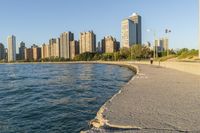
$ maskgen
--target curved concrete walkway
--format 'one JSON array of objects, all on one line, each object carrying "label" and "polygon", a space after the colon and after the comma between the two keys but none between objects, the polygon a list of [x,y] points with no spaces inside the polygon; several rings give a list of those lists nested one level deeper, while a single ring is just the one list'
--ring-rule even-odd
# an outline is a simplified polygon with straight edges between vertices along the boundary
[{"label": "curved concrete walkway", "polygon": [[[104,119],[108,120],[108,124],[115,125],[120,129],[115,128],[110,128],[102,127],[98,129],[93,128],[87,133],[100,132],[121,132],[134,133],[147,132],[145,133],[154,132],[167,132],[200,132],[200,76],[161,67],[149,65],[138,65],[140,72],[122,89],[121,93],[117,94],[113,99],[105,104],[105,109],[102,115]],[[121,129],[119,127],[136,127],[136,129]]]}]

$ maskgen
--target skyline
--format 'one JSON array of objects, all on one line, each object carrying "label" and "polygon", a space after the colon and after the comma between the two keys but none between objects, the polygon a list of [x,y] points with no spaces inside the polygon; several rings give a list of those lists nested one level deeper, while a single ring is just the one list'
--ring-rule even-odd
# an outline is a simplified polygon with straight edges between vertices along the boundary
[{"label": "skyline", "polygon": [[[39,3],[32,0],[27,1],[23,0],[15,2],[17,1],[6,0],[8,1],[1,1],[2,8],[0,11],[7,14],[1,14],[0,36],[0,40],[7,48],[7,36],[13,34],[17,37],[17,48],[20,41],[24,41],[29,48],[33,44],[41,45],[53,37],[59,37],[61,32],[70,31],[75,33],[75,39],[79,40],[79,33],[84,31],[93,30],[97,37],[97,41],[100,41],[104,36],[111,35],[117,38],[116,39],[121,41],[120,37],[121,29],[120,30],[121,21],[129,16],[134,12],[139,13],[143,19],[142,25],[143,37],[143,44],[147,41],[153,41],[153,33],[146,32],[147,29],[155,29],[159,35],[164,34],[164,30],[167,28],[172,30],[170,37],[170,48],[180,48],[185,47],[198,49],[198,0],[190,2],[186,0],[178,0],[175,2],[171,0],[163,2],[164,1],[153,0],[149,1],[145,0],[142,1],[136,0],[132,2],[114,1],[115,0],[107,1],[103,0],[100,2],[95,2],[91,0],[85,1],[76,0],[69,2],[62,0],[55,1],[53,0],[49,1],[45,0]],[[8,5],[10,6],[9,11],[8,11]],[[170,6],[170,10],[166,8]],[[160,19],[156,19],[158,15]],[[184,10],[189,9],[191,10]]]}]

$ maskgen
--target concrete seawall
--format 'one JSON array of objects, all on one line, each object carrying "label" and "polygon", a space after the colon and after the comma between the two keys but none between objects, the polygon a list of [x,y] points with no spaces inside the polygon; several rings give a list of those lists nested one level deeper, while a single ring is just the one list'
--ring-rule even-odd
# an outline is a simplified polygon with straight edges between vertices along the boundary
[{"label": "concrete seawall", "polygon": [[[89,131],[85,133],[119,132],[131,133],[156,132],[200,132],[200,119],[199,121],[200,113],[199,114],[200,106],[199,107],[200,100],[200,77],[198,73],[199,64],[195,64],[185,63],[188,64],[182,67],[183,63],[160,63],[164,67],[159,67],[157,62],[153,65],[146,65],[150,63],[148,62],[97,62],[100,63],[121,65],[125,65],[131,67],[137,71],[137,75],[126,84],[121,90],[108,101],[104,104],[97,114],[96,118],[89,123],[93,126]],[[172,68],[174,69],[167,69]]]},{"label": "concrete seawall", "polygon": [[[118,125],[110,124],[108,120],[106,120],[103,116],[103,114],[106,109],[106,105],[110,102],[121,93],[121,90],[116,94],[103,105],[97,113],[96,117],[94,118],[96,119],[91,120],[90,125],[91,126],[95,128],[107,127],[112,128],[129,129],[137,129],[137,127],[133,126],[122,126]],[[94,63],[112,65],[117,65],[129,68],[131,70],[134,72],[135,72],[136,75],[133,77],[132,78],[127,84],[128,85],[133,79],[134,81],[135,76],[139,74],[139,69],[137,65],[126,63],[128,62],[104,62],[100,61],[102,62],[92,62]]]}]

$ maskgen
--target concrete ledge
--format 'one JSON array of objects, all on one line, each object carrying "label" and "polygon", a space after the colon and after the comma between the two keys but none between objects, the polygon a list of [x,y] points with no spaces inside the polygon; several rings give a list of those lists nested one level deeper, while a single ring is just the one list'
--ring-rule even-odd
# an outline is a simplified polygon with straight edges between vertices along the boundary
[{"label": "concrete ledge", "polygon": [[[198,103],[200,103],[200,76],[198,75],[191,74],[190,75],[191,71],[187,72],[182,72],[177,68],[179,71],[171,69],[167,69],[163,67],[158,67],[158,64],[150,65],[146,65],[150,62],[119,62],[121,63],[110,62],[113,64],[120,65],[124,65],[135,68],[137,70],[137,74],[116,94],[108,101],[103,105],[97,114],[96,118],[90,122],[92,126],[91,130],[85,132],[88,133],[105,132],[135,132],[139,133],[148,132],[200,132],[199,120],[200,112],[199,114],[200,107]],[[166,66],[170,68],[172,66]]]}]

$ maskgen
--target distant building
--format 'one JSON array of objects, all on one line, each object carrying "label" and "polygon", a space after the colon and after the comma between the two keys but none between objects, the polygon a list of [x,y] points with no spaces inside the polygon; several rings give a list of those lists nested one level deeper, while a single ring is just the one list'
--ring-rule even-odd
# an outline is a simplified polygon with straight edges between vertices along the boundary
[{"label": "distant building", "polygon": [[60,39],[59,38],[57,39],[51,39],[49,42],[50,58],[51,57],[60,57]]},{"label": "distant building", "polygon": [[41,57],[42,59],[49,58],[50,58],[50,48],[48,44],[43,44],[41,50]]},{"label": "distant building", "polygon": [[80,33],[80,42],[79,40],[80,46],[80,54],[87,52],[95,52],[96,50],[96,35],[92,32],[94,31],[88,31],[90,32],[86,32]]},{"label": "distant building", "polygon": [[168,41],[168,39],[166,38],[163,38],[155,40],[155,44],[157,48],[157,52],[163,52],[168,50],[169,49],[168,44],[169,46]]},{"label": "distant building", "polygon": [[168,39],[166,38],[160,38],[162,39],[158,39],[154,40],[154,45],[152,49],[153,49],[154,53],[154,58],[156,58],[162,56],[164,55],[162,54],[167,55],[168,55],[169,46],[168,42],[169,43]]},{"label": "distant building", "polygon": [[13,36],[9,36],[7,40],[8,46],[8,62],[12,62],[16,61],[16,37],[12,35]]},{"label": "distant building", "polygon": [[41,58],[41,48],[36,45],[34,45],[32,46],[33,60],[35,61],[39,61]]},{"label": "distant building", "polygon": [[102,46],[101,42],[98,42],[98,44],[96,50],[97,53],[102,53]]},{"label": "distant building", "polygon": [[56,40],[57,39],[53,38],[49,40],[49,46],[50,54],[49,52],[50,56],[49,54],[50,57],[54,57],[54,46],[56,42]]},{"label": "distant building", "polygon": [[5,59],[7,62],[8,58],[8,50],[9,49],[5,48]]},{"label": "distant building", "polygon": [[60,37],[60,57],[62,58],[69,59],[70,57],[70,42],[74,40],[74,34],[70,32],[65,32],[61,34]]},{"label": "distant building", "polygon": [[5,58],[5,48],[3,44],[1,42],[0,45],[0,60],[4,60]]},{"label": "distant building", "polygon": [[150,42],[146,42],[145,46],[149,48],[153,47],[152,46]]},{"label": "distant building", "polygon": [[105,53],[111,53],[119,51],[120,43],[116,41],[116,39],[111,36],[106,36],[108,37],[104,37],[104,39],[102,39],[101,43],[102,41],[102,52]]},{"label": "distant building", "polygon": [[128,18],[123,20],[121,26],[121,42],[124,48],[125,47],[130,48],[132,45],[137,44],[142,44],[142,20],[141,16],[136,13],[134,13]]},{"label": "distant building", "polygon": [[168,51],[169,49],[169,40],[170,39],[166,38],[161,39],[163,40],[163,47],[164,51]]},{"label": "distant building", "polygon": [[25,43],[23,41],[20,43],[19,52],[19,58],[20,60],[24,60],[25,59],[25,55],[24,51],[26,47],[25,48]]},{"label": "distant building", "polygon": [[31,48],[26,48],[24,49],[25,61],[33,61],[33,49]]},{"label": "distant building", "polygon": [[70,44],[70,59],[74,59],[75,56],[79,54],[79,42],[77,41],[71,41]]}]

